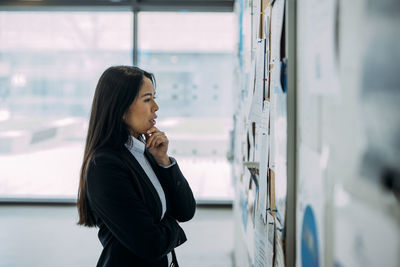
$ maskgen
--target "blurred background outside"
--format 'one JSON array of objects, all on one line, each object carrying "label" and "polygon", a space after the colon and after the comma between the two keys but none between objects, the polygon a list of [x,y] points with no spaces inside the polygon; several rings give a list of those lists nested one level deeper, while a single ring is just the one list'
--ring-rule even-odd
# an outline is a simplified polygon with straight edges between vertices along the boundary
[{"label": "blurred background outside", "polygon": [[[111,65],[133,65],[133,16],[131,12],[54,12],[0,12],[0,195],[0,199],[76,199],[80,167],[92,100],[96,84],[103,71]],[[234,101],[232,94],[235,51],[235,22],[233,13],[204,13],[140,12],[138,18],[138,66],[155,74],[157,101],[159,105],[157,127],[166,132],[170,140],[170,155],[176,157],[198,200],[217,202],[231,201],[233,197],[231,181],[231,168],[227,158],[229,151],[229,132],[232,128],[232,120]]]}]

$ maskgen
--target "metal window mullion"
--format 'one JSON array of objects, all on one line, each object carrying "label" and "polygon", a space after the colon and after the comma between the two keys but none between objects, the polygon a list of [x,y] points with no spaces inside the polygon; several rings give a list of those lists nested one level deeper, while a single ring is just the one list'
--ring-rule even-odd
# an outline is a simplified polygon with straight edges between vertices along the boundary
[{"label": "metal window mullion", "polygon": [[135,66],[139,65],[138,64],[138,15],[139,11],[134,5],[133,7],[133,41],[132,60],[132,64]]},{"label": "metal window mullion", "polygon": [[297,110],[296,105],[297,101],[296,72],[296,11],[296,0],[286,0],[286,44],[287,66],[287,115],[288,113],[287,122],[287,175],[287,204],[286,233],[286,266],[296,266],[296,216],[297,182],[297,139]]}]

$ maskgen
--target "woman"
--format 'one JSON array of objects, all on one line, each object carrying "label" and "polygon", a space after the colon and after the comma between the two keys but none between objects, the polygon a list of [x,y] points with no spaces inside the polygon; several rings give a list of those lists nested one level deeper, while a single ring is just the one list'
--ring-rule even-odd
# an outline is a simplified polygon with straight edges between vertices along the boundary
[{"label": "woman", "polygon": [[136,67],[116,66],[106,70],[100,78],[94,96],[80,178],[78,197],[79,224],[90,227],[99,226],[98,238],[104,247],[97,266],[131,266],[156,267],[178,266],[174,249],[187,240],[185,234],[178,222],[188,221],[194,216],[196,204],[192,192],[175,159],[167,156],[168,140],[165,134],[155,127],[158,107],[155,101],[154,76]]}]

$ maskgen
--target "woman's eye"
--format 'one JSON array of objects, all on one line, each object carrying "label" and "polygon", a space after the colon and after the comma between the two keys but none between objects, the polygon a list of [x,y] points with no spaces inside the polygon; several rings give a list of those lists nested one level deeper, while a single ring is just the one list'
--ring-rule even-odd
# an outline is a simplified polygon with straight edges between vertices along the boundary
[{"label": "woman's eye", "polygon": [[150,102],[151,99],[149,98],[150,99],[145,99],[144,102]]}]

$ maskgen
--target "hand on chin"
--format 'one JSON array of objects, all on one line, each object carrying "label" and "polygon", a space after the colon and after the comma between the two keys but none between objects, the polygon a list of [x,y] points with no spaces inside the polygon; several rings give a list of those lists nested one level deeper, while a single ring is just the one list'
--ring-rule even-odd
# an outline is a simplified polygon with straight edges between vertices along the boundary
[{"label": "hand on chin", "polygon": [[158,163],[162,165],[166,166],[170,164],[170,162],[169,158],[167,154],[169,141],[165,133],[153,126],[145,133],[146,141],[146,146],[149,151],[153,156]]}]

